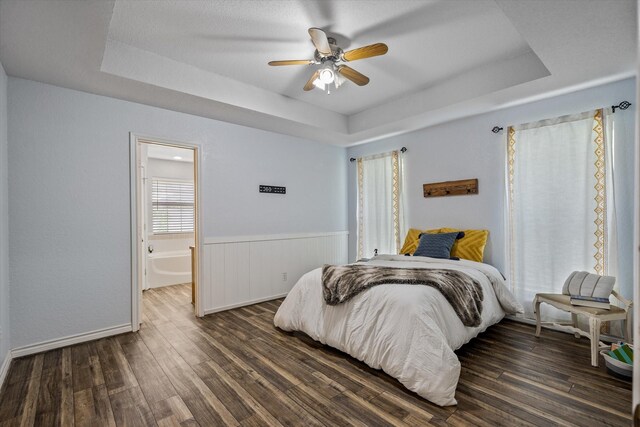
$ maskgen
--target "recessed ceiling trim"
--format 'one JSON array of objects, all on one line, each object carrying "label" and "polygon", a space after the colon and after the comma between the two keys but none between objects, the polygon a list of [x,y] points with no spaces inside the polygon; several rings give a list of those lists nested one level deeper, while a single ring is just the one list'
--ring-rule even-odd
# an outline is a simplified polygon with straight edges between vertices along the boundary
[{"label": "recessed ceiling trim", "polygon": [[303,102],[253,86],[183,63],[108,38],[105,48],[100,70],[106,73],[212,100],[320,128],[330,122],[332,130],[342,133],[347,133],[347,117]]},{"label": "recessed ceiling trim", "polygon": [[366,131],[375,126],[379,127],[411,117],[445,108],[452,105],[521,84],[549,76],[549,71],[533,51],[529,51],[517,57],[495,62],[489,65],[448,79],[440,84],[416,93],[361,112],[349,117],[349,129],[351,135]]}]

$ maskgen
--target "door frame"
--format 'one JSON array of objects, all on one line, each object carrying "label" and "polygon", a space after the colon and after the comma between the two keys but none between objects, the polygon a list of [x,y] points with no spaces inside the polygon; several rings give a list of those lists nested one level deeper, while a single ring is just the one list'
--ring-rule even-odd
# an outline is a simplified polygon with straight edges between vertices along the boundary
[{"label": "door frame", "polygon": [[131,323],[132,331],[135,332],[139,330],[142,317],[142,291],[140,287],[143,266],[142,253],[144,247],[140,239],[144,222],[139,217],[140,205],[141,201],[138,197],[138,189],[141,182],[141,175],[139,165],[139,155],[141,144],[152,144],[192,150],[194,154],[194,200],[195,210],[194,214],[195,266],[195,277],[191,279],[195,284],[196,290],[195,294],[194,311],[195,316],[200,317],[204,316],[202,292],[203,287],[199,286],[202,275],[200,256],[202,252],[202,237],[200,191],[201,170],[200,166],[201,160],[201,145],[197,143],[187,143],[130,132],[130,199],[131,227],[130,231],[131,245]]}]

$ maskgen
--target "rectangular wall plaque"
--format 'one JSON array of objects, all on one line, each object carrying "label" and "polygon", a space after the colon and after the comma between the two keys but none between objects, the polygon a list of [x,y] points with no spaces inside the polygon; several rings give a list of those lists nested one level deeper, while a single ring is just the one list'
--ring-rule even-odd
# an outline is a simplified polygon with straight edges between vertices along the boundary
[{"label": "rectangular wall plaque", "polygon": [[263,185],[259,185],[259,192],[262,193],[282,194],[286,194],[286,187],[278,186]]},{"label": "rectangular wall plaque", "polygon": [[469,179],[465,180],[451,181],[426,184],[423,185],[423,194],[425,198],[430,197],[435,197],[459,195],[478,194],[478,179]]}]

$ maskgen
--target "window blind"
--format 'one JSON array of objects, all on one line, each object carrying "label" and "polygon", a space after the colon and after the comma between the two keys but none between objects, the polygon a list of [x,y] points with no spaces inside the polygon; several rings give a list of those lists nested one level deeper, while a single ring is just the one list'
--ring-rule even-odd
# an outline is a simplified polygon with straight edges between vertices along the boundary
[{"label": "window blind", "polygon": [[193,182],[167,180],[165,179],[154,178],[152,181],[152,231],[154,234],[194,232],[194,186]]}]

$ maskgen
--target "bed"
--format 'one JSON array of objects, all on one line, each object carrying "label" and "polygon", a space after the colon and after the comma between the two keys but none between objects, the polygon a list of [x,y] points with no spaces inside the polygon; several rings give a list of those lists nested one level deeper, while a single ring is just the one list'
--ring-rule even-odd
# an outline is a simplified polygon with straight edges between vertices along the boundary
[{"label": "bed", "polygon": [[322,268],[313,270],[302,277],[287,296],[274,317],[275,326],[286,331],[302,331],[315,340],[340,350],[376,369],[381,369],[398,380],[407,388],[434,403],[443,406],[456,405],[455,392],[460,372],[460,364],[454,351],[490,326],[500,321],[505,315],[523,311],[522,307],[506,287],[504,279],[498,270],[487,264],[465,260],[438,259],[418,256],[380,255],[369,261],[365,265],[414,269],[435,269],[454,270],[464,273],[479,283],[483,293],[482,309],[478,327],[466,327],[441,292],[431,286],[417,285],[384,284],[372,287],[339,305],[328,305],[323,297]]}]

